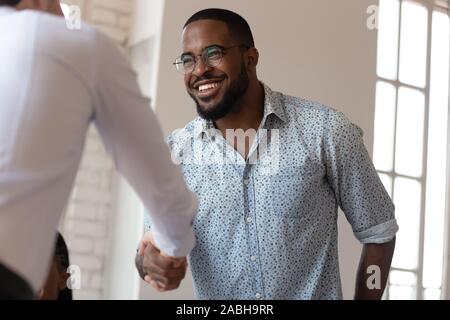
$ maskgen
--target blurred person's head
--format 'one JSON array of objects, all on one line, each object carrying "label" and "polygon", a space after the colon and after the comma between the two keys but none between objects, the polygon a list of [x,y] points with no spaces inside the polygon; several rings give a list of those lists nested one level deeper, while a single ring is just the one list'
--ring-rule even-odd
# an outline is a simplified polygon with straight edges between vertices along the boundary
[{"label": "blurred person's head", "polygon": [[28,9],[41,11],[56,15],[63,16],[63,13],[60,4],[60,0],[0,0],[0,6],[9,6],[14,7],[19,10],[23,10]]},{"label": "blurred person's head", "polygon": [[187,91],[197,105],[198,114],[205,119],[214,121],[223,118],[233,111],[237,111],[246,99],[248,100],[251,89],[259,85],[256,71],[259,55],[254,43],[252,32],[249,25],[245,19],[232,11],[221,9],[206,9],[196,13],[188,19],[184,26],[182,36],[182,54],[176,61],[178,69],[185,74],[184,80]]},{"label": "blurred person's head", "polygon": [[61,234],[58,232],[54,256],[51,262],[49,273],[47,279],[43,288],[40,293],[40,300],[72,300],[72,292],[67,286],[67,281],[71,275],[67,271],[70,265],[69,259],[69,255],[67,246]]}]

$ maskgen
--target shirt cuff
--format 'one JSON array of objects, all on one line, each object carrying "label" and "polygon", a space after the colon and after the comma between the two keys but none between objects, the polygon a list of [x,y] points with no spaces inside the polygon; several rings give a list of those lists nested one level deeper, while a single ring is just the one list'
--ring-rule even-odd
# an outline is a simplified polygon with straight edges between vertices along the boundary
[{"label": "shirt cuff", "polygon": [[377,244],[381,244],[389,242],[394,238],[399,229],[396,219],[391,220],[386,222],[372,227],[366,230],[359,232],[354,233],[357,239],[363,244],[367,244],[372,243]]},{"label": "shirt cuff", "polygon": [[154,228],[152,231],[155,243],[158,248],[164,253],[172,257],[186,257],[191,251],[195,245],[195,236],[192,228],[189,230],[184,239],[177,239],[176,241],[158,233]]}]

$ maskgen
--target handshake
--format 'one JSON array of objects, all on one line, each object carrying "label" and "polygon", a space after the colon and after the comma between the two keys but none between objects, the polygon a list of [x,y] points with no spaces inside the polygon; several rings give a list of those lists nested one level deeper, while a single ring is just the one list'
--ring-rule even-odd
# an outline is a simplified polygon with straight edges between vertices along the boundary
[{"label": "handshake", "polygon": [[171,257],[160,251],[155,244],[152,233],[147,231],[144,235],[141,241],[138,252],[135,259],[136,267],[142,279],[160,292],[164,292],[177,289],[185,276],[187,268],[187,259]]}]

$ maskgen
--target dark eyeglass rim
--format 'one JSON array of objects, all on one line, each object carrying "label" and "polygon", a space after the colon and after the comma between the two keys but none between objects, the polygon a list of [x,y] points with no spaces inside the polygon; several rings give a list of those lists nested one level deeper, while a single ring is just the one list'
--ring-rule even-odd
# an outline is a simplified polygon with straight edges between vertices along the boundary
[{"label": "dark eyeglass rim", "polygon": [[[202,54],[195,56],[196,57],[203,57],[203,56],[206,51],[207,50],[212,48],[216,48],[216,47],[222,50],[222,55],[225,55],[227,50],[234,49],[232,48],[242,47],[247,49],[248,51],[250,48],[252,48],[247,45],[241,44],[237,45],[236,45],[228,47],[224,47],[220,45],[213,45],[209,46],[204,49],[203,48]],[[180,61],[176,62],[184,55],[182,55],[178,57],[173,64],[179,72],[186,74],[190,72],[184,72],[178,69],[178,65],[182,64],[184,62]],[[196,65],[197,61],[196,59],[194,66]]]}]

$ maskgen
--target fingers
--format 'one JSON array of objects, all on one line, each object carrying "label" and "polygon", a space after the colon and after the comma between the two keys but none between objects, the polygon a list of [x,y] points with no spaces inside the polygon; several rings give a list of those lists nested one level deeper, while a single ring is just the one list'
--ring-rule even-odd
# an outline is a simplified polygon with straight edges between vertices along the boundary
[{"label": "fingers", "polygon": [[153,244],[149,243],[144,249],[143,262],[143,269],[146,274],[144,280],[157,290],[160,291],[169,291],[178,288],[186,273],[187,265],[186,258],[173,258],[162,254]]},{"label": "fingers", "polygon": [[146,232],[143,237],[140,243],[139,250],[138,252],[140,256],[144,256],[144,253],[145,249],[148,245],[149,244],[154,244],[153,237],[151,232]]},{"label": "fingers", "polygon": [[141,240],[141,243],[140,243],[138,252],[139,256],[144,256],[144,252],[147,245],[143,242]]},{"label": "fingers", "polygon": [[172,262],[173,266],[182,266],[182,265],[187,263],[186,259],[184,256],[183,258],[175,257],[170,256],[165,253],[161,251],[161,256]]}]

